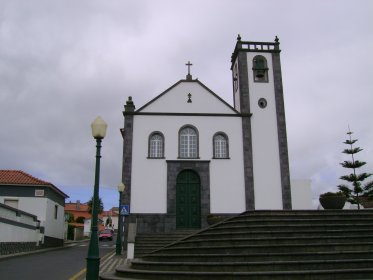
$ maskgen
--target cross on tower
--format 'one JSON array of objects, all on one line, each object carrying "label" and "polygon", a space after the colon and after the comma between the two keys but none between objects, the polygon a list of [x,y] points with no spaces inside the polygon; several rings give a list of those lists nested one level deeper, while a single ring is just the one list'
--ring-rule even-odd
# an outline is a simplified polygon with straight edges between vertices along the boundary
[{"label": "cross on tower", "polygon": [[188,66],[188,73],[186,77],[187,80],[192,80],[192,75],[190,73],[190,66],[194,65],[190,63],[190,62],[189,60],[187,64],[184,65]]}]

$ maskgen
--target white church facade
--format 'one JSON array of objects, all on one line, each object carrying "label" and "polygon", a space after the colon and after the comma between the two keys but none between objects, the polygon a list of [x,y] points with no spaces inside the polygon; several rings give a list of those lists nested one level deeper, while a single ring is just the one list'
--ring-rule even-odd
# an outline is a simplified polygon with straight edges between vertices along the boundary
[{"label": "white church facade", "polygon": [[138,232],[165,232],[181,229],[201,228],[207,225],[206,219],[209,214],[230,215],[238,214],[248,210],[279,209],[292,210],[292,194],[291,190],[284,104],[279,45],[277,36],[275,42],[243,42],[239,36],[231,60],[234,102],[233,106],[227,103],[200,81],[193,78],[189,71],[185,79],[179,81],[136,111],[133,99],[129,97],[124,110],[123,147],[123,181],[126,186],[121,202],[130,206],[129,222],[137,222]]}]

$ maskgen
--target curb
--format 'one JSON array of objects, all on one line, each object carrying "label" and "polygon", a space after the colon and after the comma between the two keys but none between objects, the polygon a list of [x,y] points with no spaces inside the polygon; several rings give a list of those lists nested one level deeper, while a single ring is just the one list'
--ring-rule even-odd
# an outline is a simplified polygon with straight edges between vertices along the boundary
[{"label": "curb", "polygon": [[[115,249],[113,249],[113,250],[109,252],[102,257],[101,256],[100,263],[99,274],[106,271],[107,262],[108,264],[112,259],[116,258],[115,251]],[[85,279],[86,268],[84,268],[78,272],[74,275],[69,278],[68,280],[81,280]]]}]

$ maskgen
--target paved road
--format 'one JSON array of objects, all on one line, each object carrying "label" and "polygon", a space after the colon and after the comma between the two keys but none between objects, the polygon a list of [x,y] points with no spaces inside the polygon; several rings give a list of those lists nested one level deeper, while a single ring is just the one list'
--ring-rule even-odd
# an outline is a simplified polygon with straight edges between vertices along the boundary
[{"label": "paved road", "polygon": [[[27,255],[6,259],[0,261],[0,279],[13,280],[31,280],[35,279],[40,280],[64,280],[69,279],[86,267],[86,260],[88,249],[88,242],[79,243],[71,244],[71,246],[62,248],[57,250],[49,251],[41,253]],[[100,241],[99,244],[100,258],[114,251],[115,249],[115,237],[113,241]]]}]

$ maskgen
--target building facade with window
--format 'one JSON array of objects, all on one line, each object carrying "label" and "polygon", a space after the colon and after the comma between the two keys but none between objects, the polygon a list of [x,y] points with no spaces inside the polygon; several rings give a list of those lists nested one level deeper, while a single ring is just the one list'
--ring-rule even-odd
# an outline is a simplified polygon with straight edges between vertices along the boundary
[{"label": "building facade with window", "polygon": [[[52,246],[62,246],[64,241],[64,213],[65,199],[69,197],[63,192],[51,183],[42,180],[34,177],[20,170],[0,170],[0,202],[10,207],[35,215],[40,222],[40,244],[47,247]],[[6,223],[7,219],[3,219],[0,221]]]},{"label": "building facade with window", "polygon": [[206,219],[209,214],[230,215],[256,209],[292,209],[284,104],[282,86],[279,43],[277,37],[274,43],[254,42],[243,42],[239,36],[232,56],[233,106],[227,103],[197,79],[193,79],[189,71],[185,79],[179,81],[146,104],[136,110],[132,97],[129,97],[124,109],[123,148],[123,181],[127,187],[122,198],[123,204],[130,205],[130,222],[136,222],[139,232],[165,232],[177,229],[200,228],[207,225]]}]

